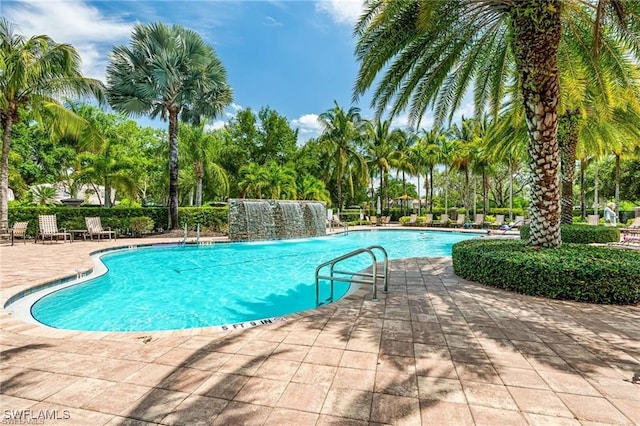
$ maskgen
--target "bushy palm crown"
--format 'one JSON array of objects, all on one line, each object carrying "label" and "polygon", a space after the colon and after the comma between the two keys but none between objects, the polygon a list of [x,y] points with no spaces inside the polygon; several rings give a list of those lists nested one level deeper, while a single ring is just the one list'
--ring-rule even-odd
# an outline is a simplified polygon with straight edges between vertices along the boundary
[{"label": "bushy palm crown", "polygon": [[59,101],[66,97],[83,97],[90,96],[102,101],[104,88],[101,82],[83,76],[81,70],[81,61],[78,52],[70,45],[57,43],[44,34],[26,38],[17,33],[17,27],[0,16],[0,122],[2,126],[2,158],[0,168],[0,228],[6,228],[8,217],[7,197],[8,187],[8,161],[13,125],[20,121],[19,108],[28,108],[39,121],[49,116],[52,131],[58,135],[71,134],[77,135],[86,130],[87,124],[85,120],[68,110]]},{"label": "bushy palm crown", "polygon": [[213,118],[222,113],[225,106],[231,103],[232,92],[226,81],[226,71],[211,47],[207,46],[197,33],[177,25],[169,27],[161,23],[138,25],[134,28],[129,46],[117,46],[113,48],[107,68],[108,95],[111,106],[118,111],[134,115],[148,115],[154,118],[159,117],[169,122],[169,195],[170,227],[174,229],[178,227],[178,119],[198,125],[203,118]]},{"label": "bushy palm crown", "polygon": [[195,32],[178,25],[168,26],[162,23],[154,23],[147,25],[138,25],[134,28],[129,46],[117,46],[113,48],[107,70],[107,84],[109,88],[109,101],[114,109],[135,115],[148,115],[153,119],[159,117],[168,121],[171,110],[176,110],[181,116],[182,121],[198,124],[203,117],[216,117],[232,101],[232,92],[226,81],[226,72],[221,62],[211,47],[205,44],[202,38]]},{"label": "bushy palm crown", "polygon": [[580,42],[591,49],[590,57],[596,57],[603,47],[600,43],[603,34],[611,33],[625,42],[624,49],[637,57],[640,22],[640,2],[626,2],[618,0],[583,1],[541,0],[534,2],[514,0],[409,0],[405,1],[371,0],[366,2],[365,11],[355,28],[357,39],[356,55],[362,65],[353,91],[356,99],[377,82],[371,102],[379,116],[389,107],[393,116],[408,109],[411,122],[418,123],[428,107],[434,107],[436,123],[451,119],[468,89],[472,88],[476,115],[487,109],[496,117],[510,87],[517,87],[524,107],[529,139],[529,154],[532,171],[532,203],[530,209],[532,217],[531,244],[552,247],[560,245],[559,214],[557,118],[559,97],[558,55],[564,52],[561,41],[562,29],[571,36],[586,29],[591,33],[592,44],[583,38]]}]

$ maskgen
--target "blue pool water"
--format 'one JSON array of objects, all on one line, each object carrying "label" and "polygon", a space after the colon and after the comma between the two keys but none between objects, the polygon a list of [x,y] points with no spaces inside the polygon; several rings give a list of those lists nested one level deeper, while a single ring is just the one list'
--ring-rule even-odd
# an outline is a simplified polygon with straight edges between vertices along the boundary
[{"label": "blue pool water", "polygon": [[[107,273],[94,279],[49,294],[34,304],[32,314],[38,321],[56,328],[99,331],[141,331],[182,329],[239,323],[280,316],[315,308],[315,269],[319,264],[355,249],[379,244],[387,250],[390,259],[417,257],[451,256],[451,245],[473,235],[447,232],[393,231],[366,231],[311,239],[219,244],[203,246],[142,247],[132,250],[122,250],[103,255],[101,259],[108,269]],[[371,258],[364,254],[340,264],[340,269],[356,271],[370,266]],[[335,283],[335,300],[343,296],[348,289],[348,283]],[[329,285],[321,285],[321,300],[328,298]]]}]

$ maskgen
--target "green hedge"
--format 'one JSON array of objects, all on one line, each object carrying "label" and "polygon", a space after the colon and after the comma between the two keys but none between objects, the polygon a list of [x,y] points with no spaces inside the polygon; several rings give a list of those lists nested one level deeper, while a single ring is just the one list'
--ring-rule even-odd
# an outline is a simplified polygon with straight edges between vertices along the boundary
[{"label": "green hedge", "polygon": [[[129,234],[131,230],[131,218],[147,217],[153,221],[155,230],[167,230],[169,217],[168,207],[105,208],[99,207],[31,206],[29,207],[9,207],[9,225],[21,221],[29,221],[27,235],[32,237],[36,234],[38,223],[38,215],[55,214],[59,228],[74,229],[86,229],[85,217],[100,216],[103,227],[110,227],[114,230],[118,230],[118,234]],[[203,227],[218,231],[226,229],[228,207],[179,207],[179,219],[182,226],[186,223],[190,229],[195,229],[198,222]]]},{"label": "green hedge", "polygon": [[559,248],[537,250],[521,241],[503,240],[473,239],[454,244],[452,251],[452,260],[455,273],[461,277],[484,284],[529,295],[586,302],[624,304],[634,304],[640,301],[640,251],[626,250],[578,244],[564,244]]},{"label": "green hedge", "polygon": [[[620,230],[615,227],[597,226],[580,224],[566,225],[561,225],[561,238],[563,243],[576,243],[580,244],[603,243],[620,242]],[[530,225],[524,225],[519,228],[520,234],[521,241],[529,241],[530,235]]]}]

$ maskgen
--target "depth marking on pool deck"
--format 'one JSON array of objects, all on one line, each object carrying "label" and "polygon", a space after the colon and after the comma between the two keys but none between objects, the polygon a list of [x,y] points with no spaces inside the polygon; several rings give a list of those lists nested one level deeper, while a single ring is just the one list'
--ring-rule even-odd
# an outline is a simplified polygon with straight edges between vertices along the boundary
[{"label": "depth marking on pool deck", "polygon": [[279,322],[286,321],[286,318],[282,317],[273,317],[259,320],[243,322],[219,326],[218,329],[221,331],[226,331],[238,329],[250,328],[258,326],[263,325],[271,324]]}]

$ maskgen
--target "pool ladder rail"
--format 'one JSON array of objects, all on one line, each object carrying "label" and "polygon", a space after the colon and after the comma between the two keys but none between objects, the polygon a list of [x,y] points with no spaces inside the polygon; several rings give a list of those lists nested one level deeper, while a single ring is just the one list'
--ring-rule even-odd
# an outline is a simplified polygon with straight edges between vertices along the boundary
[{"label": "pool ladder rail", "polygon": [[[316,295],[316,306],[320,306],[334,301],[334,282],[337,281],[372,285],[372,301],[378,301],[377,292],[377,279],[383,279],[383,293],[388,293],[388,255],[385,249],[379,245],[373,245],[368,247],[357,249],[323,263],[316,267],[315,273]],[[344,260],[354,257],[367,252],[372,257],[372,272],[357,272],[338,270],[335,269],[336,264]],[[330,280],[330,297],[322,303],[319,299],[319,292],[320,280]],[[382,273],[378,275],[378,259],[373,250],[379,250],[383,256],[383,260],[382,264],[383,268]],[[331,267],[328,275],[321,275],[322,270],[327,267]]]}]

